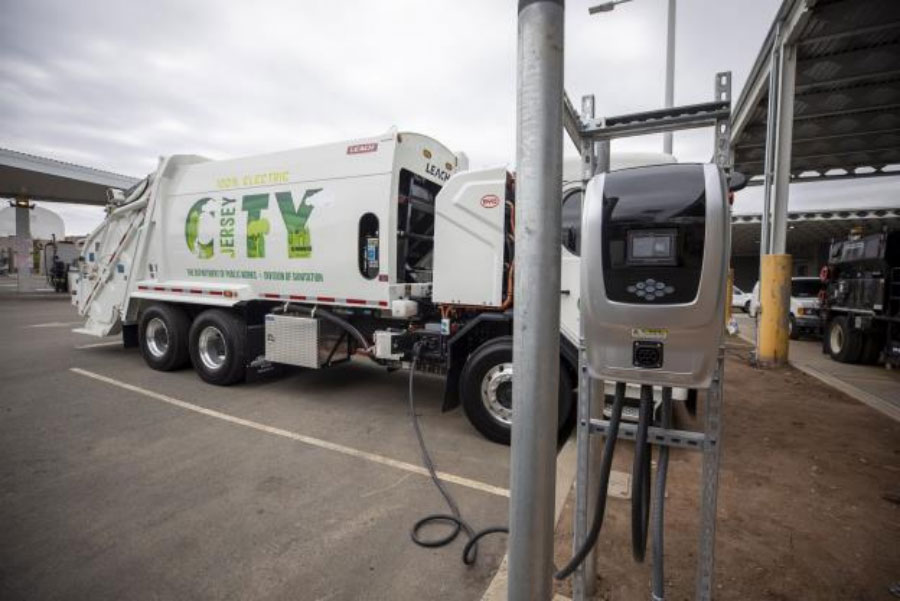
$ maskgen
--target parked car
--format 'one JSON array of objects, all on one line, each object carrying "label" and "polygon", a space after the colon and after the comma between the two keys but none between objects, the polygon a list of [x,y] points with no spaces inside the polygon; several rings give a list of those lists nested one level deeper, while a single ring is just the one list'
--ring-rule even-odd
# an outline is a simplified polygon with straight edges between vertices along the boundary
[{"label": "parked car", "polygon": [[[803,332],[818,334],[820,332],[819,293],[822,287],[822,283],[818,277],[793,277],[791,284],[790,315],[790,327],[789,334],[791,339],[798,339]],[[759,281],[754,286],[751,296],[748,312],[750,316],[755,318],[759,311]]]},{"label": "parked car", "polygon": [[752,294],[743,291],[737,287],[733,285],[732,304],[732,308],[738,308],[742,310],[746,313],[749,313],[750,309]]}]

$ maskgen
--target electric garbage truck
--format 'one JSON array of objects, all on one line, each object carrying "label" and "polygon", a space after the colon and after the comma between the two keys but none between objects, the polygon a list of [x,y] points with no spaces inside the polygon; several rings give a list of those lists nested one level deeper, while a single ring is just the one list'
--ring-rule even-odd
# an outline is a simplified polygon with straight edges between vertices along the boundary
[{"label": "electric garbage truck", "polygon": [[[392,130],[381,136],[217,162],[188,154],[161,158],[157,170],[130,190],[112,196],[105,221],[86,239],[74,279],[73,302],[87,323],[76,331],[100,337],[121,333],[125,346],[138,346],[147,365],[165,372],[191,366],[206,383],[227,386],[285,365],[319,369],[346,362],[358,353],[390,369],[408,366],[415,354],[418,369],[445,376],[444,411],[462,405],[469,420],[487,439],[509,443],[511,415],[513,289],[515,274],[515,179],[504,167],[468,171],[464,160],[430,137]],[[567,423],[574,405],[578,338],[580,179],[576,175],[563,189],[563,241],[558,410],[560,427]],[[637,162],[672,162],[664,155],[638,157]]]}]

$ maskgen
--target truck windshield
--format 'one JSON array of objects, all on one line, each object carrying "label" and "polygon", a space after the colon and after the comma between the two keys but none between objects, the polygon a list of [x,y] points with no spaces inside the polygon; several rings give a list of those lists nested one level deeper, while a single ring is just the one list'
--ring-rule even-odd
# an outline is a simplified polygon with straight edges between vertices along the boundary
[{"label": "truck windshield", "polygon": [[817,280],[813,279],[807,280],[798,280],[796,279],[792,281],[791,296],[799,298],[808,298],[817,297],[821,287],[821,283]]}]

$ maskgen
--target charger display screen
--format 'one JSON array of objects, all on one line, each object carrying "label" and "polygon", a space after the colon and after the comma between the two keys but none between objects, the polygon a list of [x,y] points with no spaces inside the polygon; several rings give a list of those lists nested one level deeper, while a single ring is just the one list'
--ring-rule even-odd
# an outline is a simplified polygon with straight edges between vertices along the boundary
[{"label": "charger display screen", "polygon": [[627,253],[626,262],[630,265],[677,265],[676,248],[676,241],[677,231],[673,229],[659,229],[657,230],[631,230],[627,232]]}]

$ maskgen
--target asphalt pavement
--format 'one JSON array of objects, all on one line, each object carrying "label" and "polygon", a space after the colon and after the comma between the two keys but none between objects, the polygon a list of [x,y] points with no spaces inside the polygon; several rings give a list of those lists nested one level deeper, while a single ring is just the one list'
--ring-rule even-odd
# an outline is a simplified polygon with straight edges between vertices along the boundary
[{"label": "asphalt pavement", "polygon": [[[407,416],[405,372],[390,373],[361,361],[324,371],[297,370],[274,379],[227,388],[206,385],[189,369],[168,374],[147,369],[137,349],[124,349],[114,340],[97,340],[70,332],[80,321],[66,299],[47,294],[24,298],[2,293],[0,303],[0,591],[3,600],[25,599],[477,599],[482,595],[505,552],[505,536],[490,537],[482,544],[477,566],[465,567],[460,560],[463,541],[438,549],[423,549],[410,542],[409,529],[422,514],[446,511],[441,499],[419,467],[420,457]],[[439,469],[455,481],[448,486],[475,528],[507,523],[508,448],[485,441],[458,411],[441,415],[441,379],[417,377],[417,399],[423,427]]]}]

